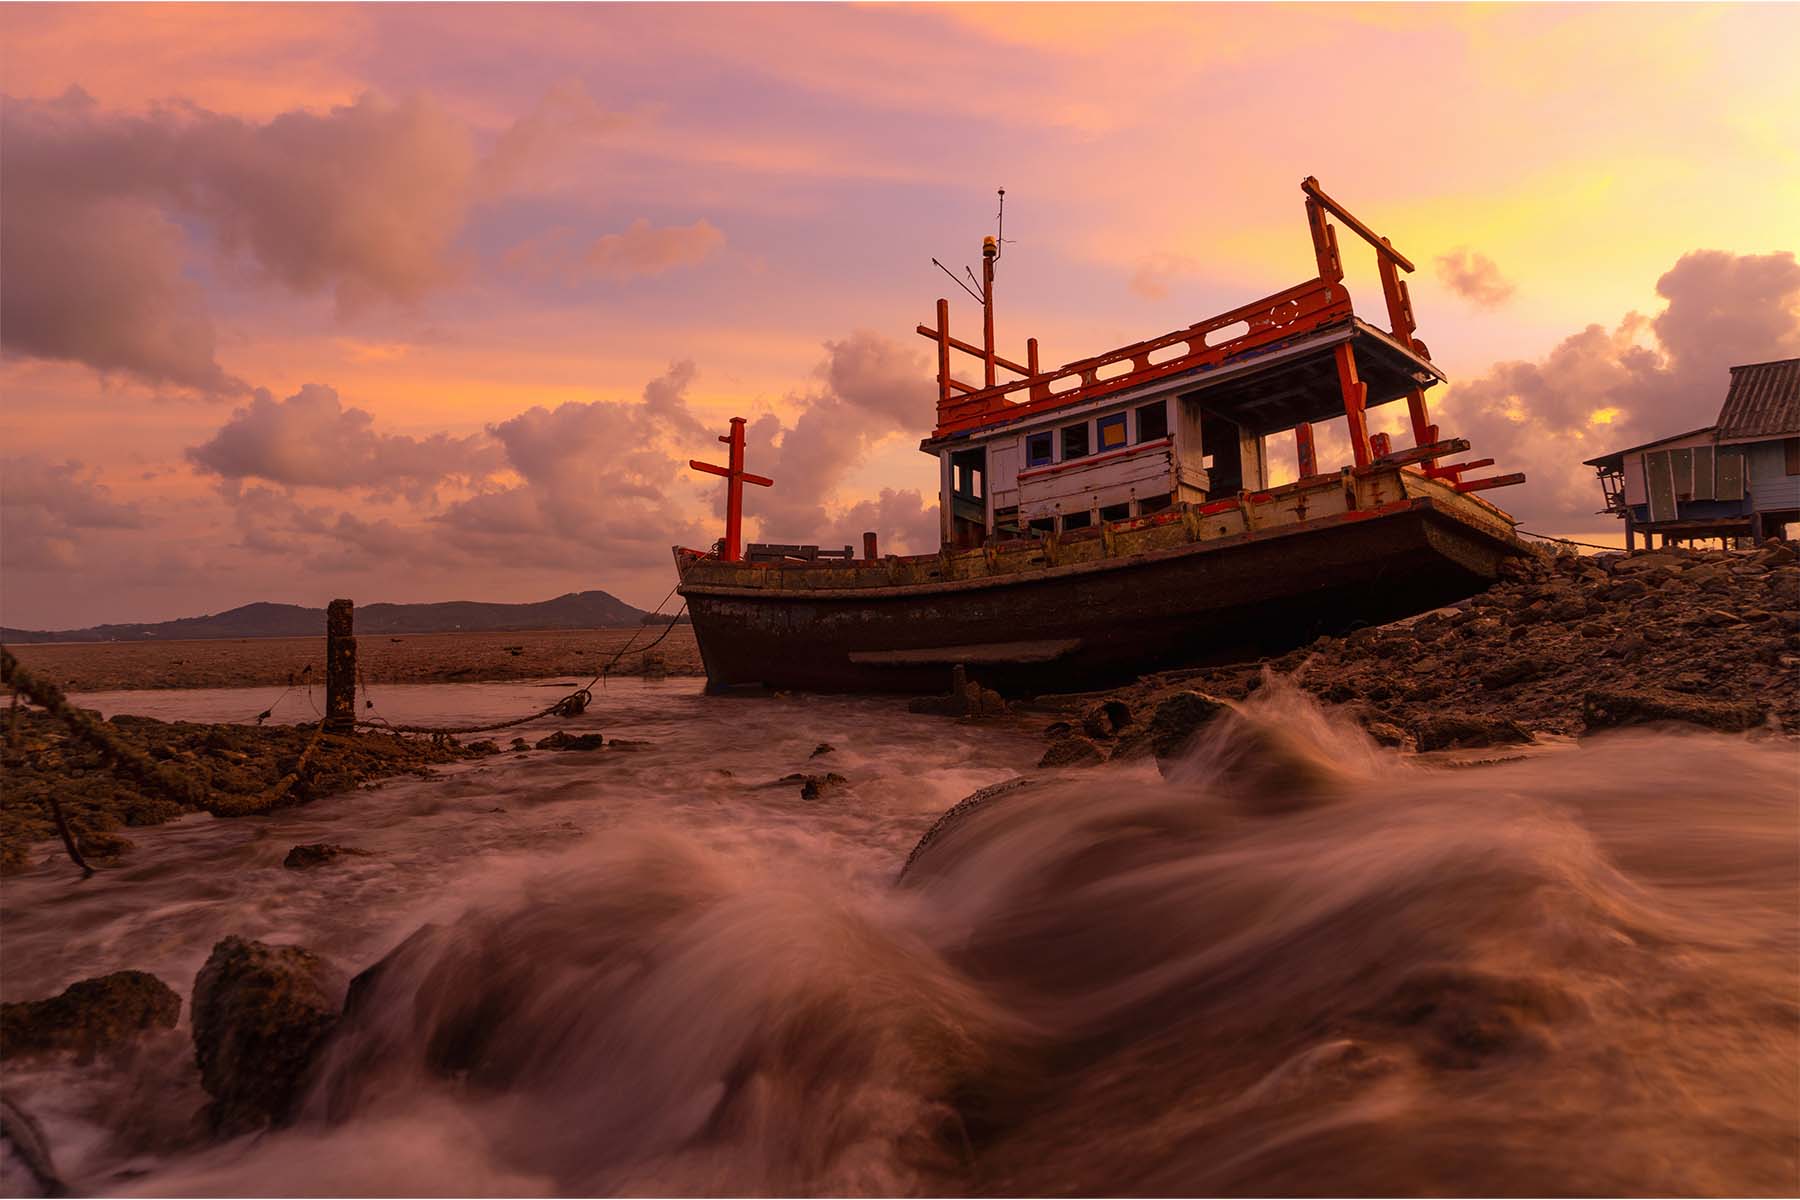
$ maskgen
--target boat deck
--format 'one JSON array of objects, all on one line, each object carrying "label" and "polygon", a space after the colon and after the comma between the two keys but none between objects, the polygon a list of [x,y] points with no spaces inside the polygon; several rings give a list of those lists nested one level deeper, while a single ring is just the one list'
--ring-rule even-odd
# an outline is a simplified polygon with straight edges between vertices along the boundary
[{"label": "boat deck", "polygon": [[820,596],[832,593],[869,598],[956,590],[1115,567],[1134,559],[1193,548],[1218,548],[1368,520],[1422,504],[1501,543],[1517,543],[1513,521],[1490,503],[1402,465],[1378,464],[1304,479],[1263,492],[1247,493],[1201,505],[1178,504],[1155,514],[1107,523],[1077,532],[1000,540],[975,549],[844,562],[726,562],[689,548],[674,548],[682,595]]}]

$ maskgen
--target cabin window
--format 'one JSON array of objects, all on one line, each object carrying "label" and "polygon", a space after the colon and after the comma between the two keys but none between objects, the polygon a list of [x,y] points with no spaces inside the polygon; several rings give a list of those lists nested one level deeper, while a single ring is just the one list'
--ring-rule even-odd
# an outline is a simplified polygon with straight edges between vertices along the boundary
[{"label": "cabin window", "polygon": [[1091,514],[1088,510],[1065,515],[1062,519],[1062,526],[1065,531],[1087,528],[1091,523]]},{"label": "cabin window", "polygon": [[1172,502],[1172,497],[1167,494],[1144,498],[1138,502],[1139,515],[1144,515],[1168,509]]},{"label": "cabin window", "polygon": [[1127,502],[1103,507],[1099,510],[1101,519],[1108,522],[1125,520],[1130,517],[1130,504]]},{"label": "cabin window", "polygon": [[1062,461],[1067,461],[1087,456],[1090,451],[1089,432],[1088,425],[1083,424],[1064,427],[1061,431]]},{"label": "cabin window", "polygon": [[1098,448],[1102,452],[1124,447],[1127,443],[1127,414],[1117,413],[1100,419],[1097,424]]},{"label": "cabin window", "polygon": [[1167,437],[1169,432],[1166,402],[1160,402],[1140,407],[1136,410],[1137,422],[1137,440],[1142,443]]},{"label": "cabin window", "polygon": [[1036,467],[1050,464],[1053,460],[1053,435],[1048,431],[1028,436],[1026,443],[1027,467]]},{"label": "cabin window", "polygon": [[1055,518],[1042,518],[1029,521],[1029,528],[1034,531],[1045,533],[1052,533],[1055,529]]}]

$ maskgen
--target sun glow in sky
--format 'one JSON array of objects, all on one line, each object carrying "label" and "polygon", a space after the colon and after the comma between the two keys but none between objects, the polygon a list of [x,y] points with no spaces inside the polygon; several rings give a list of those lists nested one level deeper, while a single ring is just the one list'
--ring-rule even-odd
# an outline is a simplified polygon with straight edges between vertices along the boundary
[{"label": "sun glow in sky", "polygon": [[[1420,264],[1411,284],[1422,337],[1454,383],[1432,394],[1444,428],[1533,482],[1496,497],[1540,529],[1609,529],[1582,457],[1712,420],[1731,363],[1800,354],[1800,9],[1790,5],[1398,6],[425,5],[375,6],[9,6],[0,10],[6,103],[0,138],[0,380],[5,498],[0,621],[29,629],[188,615],[255,601],[530,599],[595,587],[650,606],[673,584],[668,546],[715,538],[720,488],[685,468],[734,414],[751,419],[750,465],[778,482],[750,500],[756,537],[840,543],[871,527],[893,548],[932,549],[935,469],[915,448],[934,413],[929,346],[910,331],[948,293],[954,329],[979,330],[975,310],[929,263],[973,261],[1006,186],[1008,246],[997,290],[1002,351],[1020,355],[1029,334],[1056,363],[1182,326],[1304,280],[1314,271],[1296,184],[1309,173]],[[1353,296],[1379,319],[1372,260],[1345,239]]]}]

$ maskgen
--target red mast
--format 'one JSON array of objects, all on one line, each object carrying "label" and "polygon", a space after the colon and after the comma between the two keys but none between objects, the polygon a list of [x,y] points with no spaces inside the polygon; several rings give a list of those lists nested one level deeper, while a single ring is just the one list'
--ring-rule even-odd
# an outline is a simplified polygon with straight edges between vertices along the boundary
[{"label": "red mast", "polygon": [[743,486],[746,482],[767,487],[772,486],[774,480],[745,472],[745,418],[730,418],[730,433],[717,439],[729,446],[728,467],[722,467],[693,460],[689,464],[692,469],[728,478],[726,533],[721,557],[722,561],[740,561],[742,557],[741,527],[742,523]]}]

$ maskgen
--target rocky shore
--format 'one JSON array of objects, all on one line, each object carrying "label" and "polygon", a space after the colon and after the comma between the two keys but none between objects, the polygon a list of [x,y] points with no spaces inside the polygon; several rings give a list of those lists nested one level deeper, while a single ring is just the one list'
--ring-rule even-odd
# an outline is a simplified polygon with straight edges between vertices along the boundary
[{"label": "rocky shore", "polygon": [[1316,642],[1281,657],[1231,666],[1158,673],[1111,692],[1040,698],[1036,705],[1049,715],[1045,766],[1091,764],[1153,748],[1152,743],[1203,720],[1211,702],[1244,700],[1272,675],[1284,676],[1322,701],[1349,713],[1380,743],[1420,751],[1529,743],[1540,735],[1574,735],[1622,725],[1670,721],[1730,732],[1757,730],[1800,735],[1800,568],[1792,545],[1772,541],[1756,551],[1672,550],[1592,557],[1544,553],[1508,565],[1503,582],[1454,607]]},{"label": "rocky shore", "polygon": [[[176,723],[121,714],[102,724],[120,742],[198,786],[204,796],[202,804],[111,770],[105,753],[74,737],[61,719],[36,709],[19,708],[5,719],[9,725],[0,754],[7,782],[0,794],[0,872],[17,871],[50,854],[63,855],[49,798],[58,799],[81,854],[95,866],[115,862],[134,845],[122,829],[157,824],[201,808],[222,816],[253,815],[398,775],[425,773],[434,766],[499,751],[493,742],[464,745],[448,739],[411,738],[364,731],[353,736],[322,735],[304,765],[300,760],[315,734],[311,727]],[[288,788],[279,785],[299,769]]]}]

